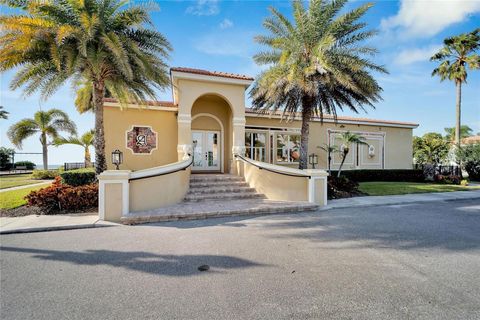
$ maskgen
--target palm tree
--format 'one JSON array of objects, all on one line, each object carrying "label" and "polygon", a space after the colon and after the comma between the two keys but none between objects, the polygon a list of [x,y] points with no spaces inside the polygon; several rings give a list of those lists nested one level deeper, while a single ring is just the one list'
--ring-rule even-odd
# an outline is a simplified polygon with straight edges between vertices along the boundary
[{"label": "palm tree", "polygon": [[372,62],[369,58],[376,53],[376,49],[362,44],[363,41],[375,35],[376,31],[362,31],[366,24],[358,21],[373,4],[368,3],[343,14],[338,14],[348,0],[328,1],[312,0],[307,9],[301,0],[295,0],[293,4],[293,23],[274,8],[270,8],[272,16],[264,20],[263,24],[270,34],[254,38],[259,43],[270,48],[266,51],[257,54],[253,57],[257,64],[267,65],[268,69],[258,76],[250,92],[254,109],[262,112],[282,110],[284,115],[291,119],[300,111],[302,120],[300,156],[299,169],[307,169],[308,159],[309,122],[315,115],[323,119],[324,113],[333,114],[336,118],[337,108],[343,110],[344,106],[356,112],[360,109],[364,110],[364,105],[371,105],[380,100],[381,88],[369,72],[372,71],[387,73],[384,68]]},{"label": "palm tree", "polygon": [[42,146],[43,160],[43,164],[44,170],[48,170],[48,146],[50,143],[47,138],[55,139],[59,136],[59,132],[63,131],[72,134],[76,134],[76,126],[69,118],[67,114],[61,110],[57,109],[51,109],[47,111],[37,111],[34,115],[33,119],[26,118],[12,125],[8,130],[7,134],[11,142],[16,146],[21,149],[23,141],[27,138],[35,134],[40,133],[40,142]]},{"label": "palm tree", "polygon": [[147,27],[152,25],[147,7],[128,4],[120,0],[77,0],[23,1],[11,0],[5,2],[11,6],[19,5],[27,14],[0,17],[0,25],[2,32],[0,39],[0,71],[21,67],[9,86],[14,89],[24,86],[24,92],[28,95],[40,89],[43,98],[47,98],[69,79],[73,79],[74,83],[83,83],[85,94],[90,94],[91,104],[95,113],[95,139],[96,173],[106,170],[103,108],[103,100],[107,91],[122,103],[141,103],[148,99],[155,99],[157,89],[164,89],[169,83],[168,68],[164,61],[168,57],[171,50],[170,44],[162,34]]},{"label": "palm tree", "polygon": [[327,153],[328,167],[328,172],[330,176],[331,174],[331,166],[332,154],[337,152],[339,151],[338,146],[334,145],[326,144],[326,142],[323,146],[319,146],[317,147],[323,150]]},{"label": "palm tree", "polygon": [[0,119],[8,119],[8,115],[10,113],[6,111],[3,106],[0,106]]},{"label": "palm tree", "polygon": [[[471,128],[467,125],[461,125],[460,132],[460,139],[462,139],[473,135],[473,129]],[[448,141],[454,141],[455,137],[456,127],[447,127],[449,128],[444,128],[445,132],[446,132],[445,139]]]},{"label": "palm tree", "polygon": [[472,32],[448,38],[444,40],[444,47],[430,58],[431,61],[437,61],[441,62],[439,66],[432,71],[432,76],[438,75],[441,81],[447,79],[455,82],[456,88],[456,117],[455,144],[459,147],[461,136],[461,100],[462,84],[467,82],[467,67],[473,70],[480,68],[480,57],[474,52],[480,48],[480,28]]},{"label": "palm tree", "polygon": [[94,145],[94,130],[90,130],[85,133],[80,137],[74,136],[67,138],[59,137],[54,140],[53,145],[58,146],[68,144],[78,145],[84,148],[84,159],[85,167],[91,167],[91,159],[89,147]]},{"label": "palm tree", "polygon": [[355,144],[361,144],[368,145],[365,141],[364,143],[364,138],[361,136],[357,134],[353,133],[349,131],[346,131],[341,134],[340,138],[342,143],[342,147],[340,149],[340,153],[341,151],[342,158],[340,166],[338,170],[337,177],[340,177],[343,165],[346,158],[348,154],[350,149],[350,145]]}]

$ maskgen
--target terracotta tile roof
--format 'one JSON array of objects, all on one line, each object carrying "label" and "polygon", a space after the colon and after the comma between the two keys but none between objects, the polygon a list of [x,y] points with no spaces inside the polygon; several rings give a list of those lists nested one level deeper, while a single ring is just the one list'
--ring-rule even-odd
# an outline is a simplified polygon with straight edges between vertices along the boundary
[{"label": "terracotta tile roof", "polygon": [[480,143],[480,135],[475,135],[477,136],[473,136],[467,137],[462,139],[461,143],[464,144],[473,144]]},{"label": "terracotta tile roof", "polygon": [[[145,104],[149,106],[153,106],[170,107],[174,108],[178,106],[173,103],[174,102],[168,101],[145,101]],[[104,98],[104,102],[117,103],[118,103],[118,100],[114,98]],[[134,104],[136,104],[135,102]]]},{"label": "terracotta tile roof", "polygon": [[229,78],[243,80],[249,80],[253,82],[254,78],[245,75],[229,73],[224,72],[212,71],[191,68],[179,67],[174,67],[169,70],[173,71],[180,72],[197,74],[202,75],[212,76]]},{"label": "terracotta tile roof", "polygon": [[[342,121],[363,122],[375,124],[384,124],[397,125],[417,127],[419,125],[415,123],[397,121],[385,120],[374,119],[366,118],[361,118],[345,116],[337,116],[337,120],[341,122]],[[334,116],[333,115],[325,114],[322,118],[329,120],[334,120]],[[258,112],[253,110],[252,108],[246,108],[246,113],[253,114],[258,114]],[[277,111],[271,115],[277,116],[281,116],[282,113]],[[318,117],[314,117],[314,119],[321,119]],[[265,114],[269,115],[271,113],[265,113]],[[298,113],[298,116],[300,116],[300,113]]]}]

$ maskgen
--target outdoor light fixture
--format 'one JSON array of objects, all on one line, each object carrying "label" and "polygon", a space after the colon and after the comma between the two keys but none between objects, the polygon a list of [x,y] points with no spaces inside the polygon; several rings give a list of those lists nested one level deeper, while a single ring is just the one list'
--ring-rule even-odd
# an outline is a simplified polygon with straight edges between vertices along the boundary
[{"label": "outdoor light fixture", "polygon": [[111,155],[112,159],[111,157],[112,165],[113,163],[116,167],[116,170],[119,170],[119,165],[123,163],[123,153],[119,150],[117,149],[113,151]]},{"label": "outdoor light fixture", "polygon": [[319,164],[318,163],[318,155],[317,155],[314,153],[313,153],[309,155],[309,164],[311,164],[313,169],[315,169],[315,165]]}]

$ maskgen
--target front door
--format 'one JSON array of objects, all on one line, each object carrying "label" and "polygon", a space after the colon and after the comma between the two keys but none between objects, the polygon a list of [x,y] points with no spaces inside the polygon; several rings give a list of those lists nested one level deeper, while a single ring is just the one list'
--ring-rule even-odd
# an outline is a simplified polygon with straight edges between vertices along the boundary
[{"label": "front door", "polygon": [[192,131],[193,158],[193,162],[192,171],[220,171],[221,149],[220,132],[216,131]]}]

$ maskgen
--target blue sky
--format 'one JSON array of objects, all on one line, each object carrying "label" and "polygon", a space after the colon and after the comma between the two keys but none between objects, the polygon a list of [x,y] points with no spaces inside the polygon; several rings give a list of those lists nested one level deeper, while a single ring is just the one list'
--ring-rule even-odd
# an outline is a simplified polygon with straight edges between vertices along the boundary
[{"label": "blue sky", "polygon": [[[364,16],[369,28],[379,29],[379,35],[370,41],[380,52],[374,60],[386,66],[391,74],[377,77],[384,90],[382,102],[358,116],[382,119],[416,122],[421,126],[413,132],[416,136],[431,131],[443,132],[444,127],[454,126],[455,112],[455,84],[448,82],[440,83],[439,79],[429,76],[435,64],[428,61],[429,57],[440,47],[444,38],[480,27],[480,1],[456,1],[452,0],[412,1],[380,1]],[[255,76],[260,69],[252,60],[252,56],[261,49],[252,39],[255,35],[264,33],[261,22],[269,15],[268,6],[274,6],[287,15],[291,16],[291,4],[287,1],[229,1],[200,0],[196,1],[158,1],[159,10],[152,12],[153,26],[169,39],[174,48],[169,64],[173,66],[180,66],[246,74]],[[7,72],[0,76],[0,102],[10,114],[9,120],[1,120],[1,145],[11,147],[5,133],[10,124],[31,115],[39,109],[59,108],[65,110],[77,124],[80,134],[93,127],[94,121],[92,114],[79,115],[73,107],[74,91],[67,85],[46,101],[40,101],[38,95],[23,97],[21,91],[9,91],[9,82],[15,72]],[[463,89],[462,122],[474,129],[475,133],[480,132],[480,70],[469,74],[468,83]],[[49,147],[49,164],[82,161],[84,153],[80,147],[73,146]],[[23,152],[41,152],[41,147],[36,136],[24,142]],[[160,100],[171,100],[170,89],[157,95]],[[41,164],[41,156],[17,156]],[[362,5],[364,1],[351,1],[346,9]],[[356,115],[346,110],[339,114]],[[10,12],[2,7],[2,14]]]}]

